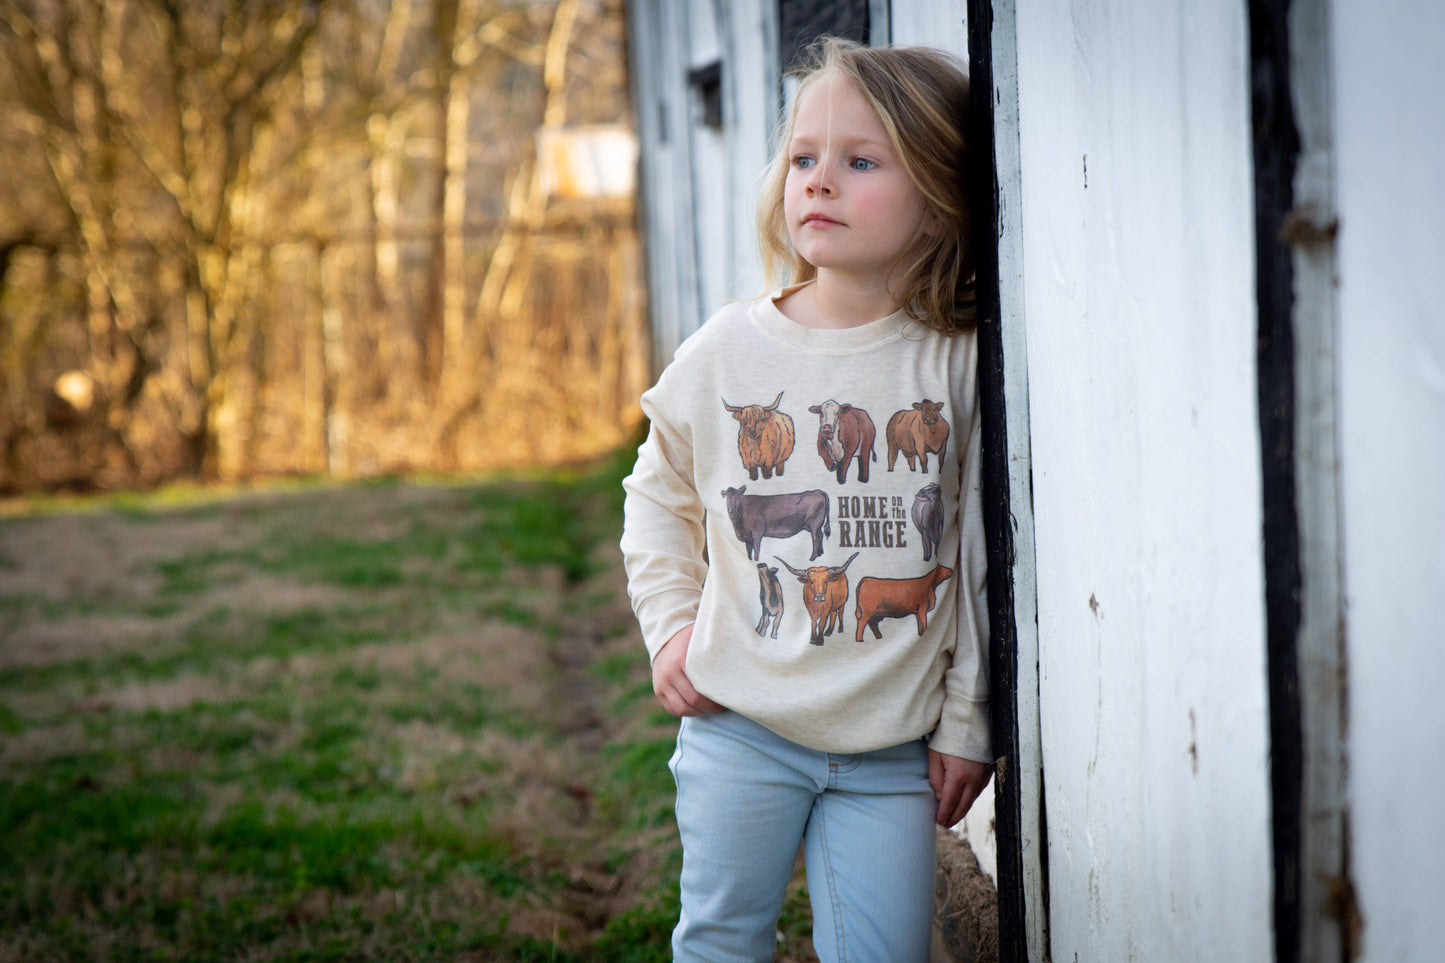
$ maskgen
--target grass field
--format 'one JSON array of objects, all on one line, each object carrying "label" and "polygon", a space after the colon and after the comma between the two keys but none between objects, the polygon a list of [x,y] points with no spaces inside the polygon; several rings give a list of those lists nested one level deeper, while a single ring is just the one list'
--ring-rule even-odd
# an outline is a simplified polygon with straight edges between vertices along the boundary
[{"label": "grass field", "polygon": [[[60,504],[31,503],[0,522],[0,960],[662,960],[676,912],[677,850],[667,761],[676,727],[652,700],[645,657],[626,603],[617,539],[624,458],[582,470],[483,482],[390,482],[222,495],[197,491]],[[796,882],[783,921],[782,959],[809,959],[805,896]]]}]

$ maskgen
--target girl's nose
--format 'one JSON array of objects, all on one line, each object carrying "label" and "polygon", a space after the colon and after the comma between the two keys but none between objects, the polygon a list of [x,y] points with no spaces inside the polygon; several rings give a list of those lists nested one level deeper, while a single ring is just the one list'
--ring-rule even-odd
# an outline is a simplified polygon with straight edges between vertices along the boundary
[{"label": "girl's nose", "polygon": [[805,186],[806,191],[809,196],[818,195],[830,195],[834,192],[831,183],[831,174],[826,160],[820,160],[811,170],[810,175]]}]

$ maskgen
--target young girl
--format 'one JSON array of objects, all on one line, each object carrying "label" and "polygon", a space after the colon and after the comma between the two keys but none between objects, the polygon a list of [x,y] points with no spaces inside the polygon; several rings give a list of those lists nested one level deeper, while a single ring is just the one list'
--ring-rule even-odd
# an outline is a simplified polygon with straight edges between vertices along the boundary
[{"label": "young girl", "polygon": [[641,403],[652,425],[627,488],[623,545],[631,597],[652,662],[655,694],[682,721],[671,766],[678,788],[676,812],[683,845],[682,912],[673,939],[676,960],[771,960],[781,901],[802,841],[813,908],[815,947],[822,961],[923,961],[928,957],[934,897],[934,823],[958,823],[988,781],[992,759],[987,723],[985,564],[979,493],[979,434],[965,181],[967,81],[951,57],[926,49],[877,50],[829,39],[815,48],[760,201],[759,234],[771,286],[783,265],[794,282],[766,298],[725,306],[686,342]]}]

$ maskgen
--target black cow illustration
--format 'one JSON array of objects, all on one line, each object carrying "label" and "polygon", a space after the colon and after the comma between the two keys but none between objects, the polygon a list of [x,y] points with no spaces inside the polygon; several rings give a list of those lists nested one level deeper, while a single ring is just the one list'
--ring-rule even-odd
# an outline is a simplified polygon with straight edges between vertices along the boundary
[{"label": "black cow illustration", "polygon": [[725,489],[722,493],[737,538],[744,543],[750,560],[760,561],[762,539],[766,537],[787,538],[806,530],[812,537],[813,546],[810,561],[822,555],[824,535],[831,535],[830,514],[827,494],[819,490],[773,495],[747,495],[744,487]]},{"label": "black cow illustration", "polygon": [[776,639],[784,608],[782,589],[780,582],[777,577],[778,569],[759,562],[758,571],[760,586],[760,602],[762,614],[755,631],[761,636],[767,635],[768,621],[772,621],[771,637]]},{"label": "black cow illustration", "polygon": [[943,528],[943,506],[940,486],[936,483],[932,483],[917,491],[911,513],[912,521],[923,537],[923,558],[925,562],[930,560],[939,543]]}]

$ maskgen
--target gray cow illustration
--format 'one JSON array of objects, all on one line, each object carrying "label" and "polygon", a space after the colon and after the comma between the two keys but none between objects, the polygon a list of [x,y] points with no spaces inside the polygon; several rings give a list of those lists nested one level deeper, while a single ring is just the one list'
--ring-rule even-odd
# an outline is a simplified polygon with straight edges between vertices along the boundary
[{"label": "gray cow illustration", "polygon": [[936,483],[931,483],[917,492],[911,511],[912,521],[923,537],[923,561],[929,561],[937,549],[943,529],[943,506],[940,486]]}]

